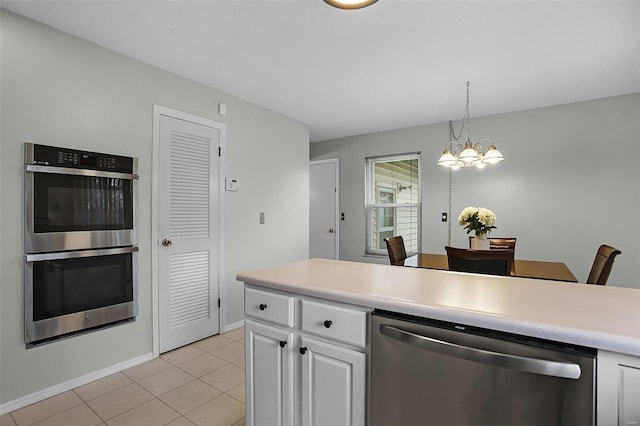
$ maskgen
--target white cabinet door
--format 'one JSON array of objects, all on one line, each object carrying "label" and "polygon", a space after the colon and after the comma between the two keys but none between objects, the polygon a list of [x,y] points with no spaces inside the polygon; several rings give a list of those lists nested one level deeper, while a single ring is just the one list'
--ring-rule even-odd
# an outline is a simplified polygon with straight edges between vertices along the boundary
[{"label": "white cabinet door", "polygon": [[597,361],[597,426],[627,426],[640,424],[640,358],[606,351],[599,351]]},{"label": "white cabinet door", "polygon": [[245,320],[246,368],[246,425],[268,425],[276,426],[293,424],[293,368],[291,355],[292,351],[292,334],[280,329],[260,324],[249,320]]},{"label": "white cabinet door", "polygon": [[365,419],[365,354],[302,337],[299,351],[302,367],[302,424],[310,426],[338,426],[345,425],[353,426],[364,425]]}]

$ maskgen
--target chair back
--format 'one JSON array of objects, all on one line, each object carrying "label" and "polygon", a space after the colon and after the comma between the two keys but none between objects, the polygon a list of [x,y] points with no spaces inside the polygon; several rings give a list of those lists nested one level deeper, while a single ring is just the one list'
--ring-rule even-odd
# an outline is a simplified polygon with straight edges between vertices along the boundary
[{"label": "chair back", "polygon": [[[517,238],[513,237],[514,238],[490,237],[488,238],[490,246],[490,249],[510,249],[515,250],[515,247]],[[469,248],[471,248],[471,241],[474,236],[469,236]]]},{"label": "chair back", "polygon": [[497,275],[510,275],[511,273],[514,261],[514,249],[508,249],[476,250],[458,248],[446,246],[447,257],[449,270],[454,271],[479,273]]},{"label": "chair back", "polygon": [[615,257],[621,253],[621,251],[610,246],[604,244],[599,247],[588,277],[586,283],[588,284],[605,285],[611,272],[614,263]]},{"label": "chair back", "polygon": [[387,249],[390,262],[391,265],[404,266],[404,261],[407,257],[403,237],[401,236],[395,236],[393,237],[385,238],[384,240],[386,244]]},{"label": "chair back", "polygon": [[508,249],[515,250],[516,242],[517,238],[513,237],[514,238],[507,238],[491,237],[487,239],[489,239],[490,245],[490,249]]}]

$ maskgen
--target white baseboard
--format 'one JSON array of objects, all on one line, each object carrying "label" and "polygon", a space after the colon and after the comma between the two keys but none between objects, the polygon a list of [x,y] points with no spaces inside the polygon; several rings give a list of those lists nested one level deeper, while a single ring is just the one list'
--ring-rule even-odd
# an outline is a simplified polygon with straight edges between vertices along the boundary
[{"label": "white baseboard", "polygon": [[144,355],[104,368],[42,390],[36,392],[5,403],[0,405],[0,416],[70,390],[86,384],[151,360],[154,358],[152,352]]},{"label": "white baseboard", "polygon": [[235,323],[225,325],[223,328],[222,333],[225,333],[244,326],[244,320],[242,320]]}]

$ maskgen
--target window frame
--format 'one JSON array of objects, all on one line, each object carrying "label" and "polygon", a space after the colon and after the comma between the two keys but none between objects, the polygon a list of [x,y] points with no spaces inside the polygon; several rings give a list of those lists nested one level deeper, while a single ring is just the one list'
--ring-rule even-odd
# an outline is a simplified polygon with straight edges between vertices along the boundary
[{"label": "window frame", "polygon": [[[380,248],[376,248],[374,242],[376,242],[375,236],[378,236],[377,242],[380,246],[381,236],[382,229],[376,229],[376,224],[374,224],[374,210],[381,208],[394,208],[394,223],[393,227],[394,233],[397,228],[398,208],[416,208],[417,223],[416,236],[416,251],[407,251],[408,256],[421,251],[421,235],[422,219],[421,215],[422,205],[421,201],[422,195],[422,181],[421,177],[422,171],[421,156],[421,152],[411,152],[406,153],[369,157],[365,157],[365,204],[364,208],[366,228],[365,231],[365,246],[364,255],[368,256],[385,257],[389,255],[384,245]],[[418,196],[418,201],[414,203],[397,203],[397,189],[389,185],[377,185],[375,177],[375,165],[378,163],[384,163],[417,159],[418,169],[417,183],[419,187]],[[394,203],[376,203],[375,195],[381,190],[394,193]],[[375,220],[380,220],[376,216]]]},{"label": "window frame", "polygon": [[[381,193],[385,193],[392,194],[393,203],[378,203],[379,206],[384,205],[384,207],[374,207],[371,209],[377,211],[376,221],[377,225],[377,229],[375,232],[379,246],[381,246],[383,239],[382,233],[392,231],[391,237],[397,226],[397,217],[395,208],[389,206],[389,204],[396,204],[396,190],[391,187],[380,185],[376,187],[376,191],[379,200]],[[387,208],[393,211],[393,222],[391,226],[382,226],[380,212],[383,211],[386,213]],[[368,248],[374,248],[371,240]],[[386,250],[386,247],[377,247],[375,249],[382,249]],[[371,211],[372,216],[375,211]],[[383,217],[388,216],[384,214]]]}]

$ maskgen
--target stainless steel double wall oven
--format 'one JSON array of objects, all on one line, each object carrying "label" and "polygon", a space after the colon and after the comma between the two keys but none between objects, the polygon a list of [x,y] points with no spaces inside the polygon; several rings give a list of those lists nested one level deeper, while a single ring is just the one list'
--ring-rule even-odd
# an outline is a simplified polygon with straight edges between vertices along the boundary
[{"label": "stainless steel double wall oven", "polygon": [[25,285],[24,290],[25,342],[28,346],[69,334],[132,319],[137,315],[137,198],[138,162],[136,158],[25,143]]}]

